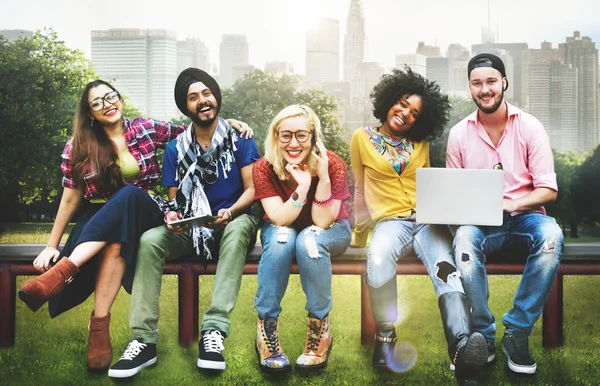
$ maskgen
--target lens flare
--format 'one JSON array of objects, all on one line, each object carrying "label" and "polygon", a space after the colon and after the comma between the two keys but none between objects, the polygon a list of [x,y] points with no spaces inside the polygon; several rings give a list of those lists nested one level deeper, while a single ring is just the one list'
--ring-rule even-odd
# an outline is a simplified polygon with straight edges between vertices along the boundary
[{"label": "lens flare", "polygon": [[404,342],[396,345],[394,351],[394,358],[388,358],[388,362],[390,370],[397,373],[401,372],[405,372],[411,369],[415,364],[417,360],[418,356],[417,350],[408,342]]}]

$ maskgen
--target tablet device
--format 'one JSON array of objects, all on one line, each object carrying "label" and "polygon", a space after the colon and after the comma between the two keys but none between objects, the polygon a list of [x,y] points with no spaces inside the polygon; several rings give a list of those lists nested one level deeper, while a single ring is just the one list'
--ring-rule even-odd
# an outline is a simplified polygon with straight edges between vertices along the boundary
[{"label": "tablet device", "polygon": [[217,216],[208,215],[204,215],[202,216],[192,217],[175,221],[169,222],[168,225],[178,226],[187,225],[195,225],[202,226],[208,222],[209,222],[217,220]]}]

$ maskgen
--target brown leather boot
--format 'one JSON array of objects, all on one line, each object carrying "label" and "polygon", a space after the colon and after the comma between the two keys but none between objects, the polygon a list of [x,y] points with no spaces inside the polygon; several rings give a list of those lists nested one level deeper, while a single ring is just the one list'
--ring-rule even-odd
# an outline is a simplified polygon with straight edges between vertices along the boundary
[{"label": "brown leather boot", "polygon": [[79,271],[78,267],[68,258],[62,258],[55,266],[38,277],[33,279],[27,280],[22,286],[19,291],[19,297],[31,310],[35,312],[53,296],[61,292],[65,287]]},{"label": "brown leather boot", "polygon": [[110,326],[110,313],[103,317],[95,317],[92,311],[89,327],[87,363],[87,367],[89,371],[103,371],[107,370],[111,363],[112,359],[112,351],[109,326]]},{"label": "brown leather boot", "polygon": [[325,316],[322,320],[312,317],[309,313],[308,322],[307,336],[303,354],[297,358],[296,365],[297,369],[302,370],[318,370],[323,368],[327,365],[328,357],[332,347],[333,339],[330,330],[329,315]]}]

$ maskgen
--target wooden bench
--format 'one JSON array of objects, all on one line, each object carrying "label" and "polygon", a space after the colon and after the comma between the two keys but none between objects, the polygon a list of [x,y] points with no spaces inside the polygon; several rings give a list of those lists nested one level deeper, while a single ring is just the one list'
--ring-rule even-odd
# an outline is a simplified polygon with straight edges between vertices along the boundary
[{"label": "wooden bench", "polygon": [[[566,245],[563,254],[563,260],[557,274],[553,288],[543,313],[543,344],[545,348],[555,348],[563,345],[563,276],[568,275],[600,275],[600,243],[578,243]],[[43,248],[42,244],[0,244],[0,347],[15,346],[16,275],[36,275],[40,273],[32,267],[32,261]],[[163,273],[178,275],[179,344],[183,346],[194,344],[198,341],[199,302],[199,276],[212,275],[216,273],[216,263],[210,263],[205,269],[196,261],[183,259],[168,263],[163,268]],[[334,258],[332,262],[332,274],[337,275],[363,275],[366,270],[366,249],[349,248],[344,255]],[[361,279],[361,344],[373,344],[375,325],[372,318],[367,289],[365,283]],[[521,275],[524,269],[524,262],[514,262],[490,258],[486,268],[489,275]],[[400,261],[397,267],[397,275],[427,275],[425,268],[421,262],[413,256]],[[258,243],[248,255],[243,274],[256,274],[262,247]],[[291,273],[298,274],[298,268],[294,263]]]}]

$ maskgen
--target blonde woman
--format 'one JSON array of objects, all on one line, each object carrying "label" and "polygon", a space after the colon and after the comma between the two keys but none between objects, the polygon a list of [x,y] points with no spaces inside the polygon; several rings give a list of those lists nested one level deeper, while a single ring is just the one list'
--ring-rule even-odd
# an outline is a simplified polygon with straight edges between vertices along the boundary
[{"label": "blonde woman", "polygon": [[320,121],[312,109],[301,105],[292,105],[283,109],[271,122],[265,143],[265,155],[254,165],[253,176],[256,200],[260,200],[265,212],[265,224],[262,229],[261,240],[264,249],[258,269],[258,286],[255,302],[258,318],[256,348],[261,370],[272,373],[288,372],[292,367],[280,344],[278,333],[278,318],[281,311],[281,301],[286,289],[293,260],[297,261],[302,286],[307,298],[308,328],[304,352],[296,361],[296,369],[315,370],[326,366],[333,339],[329,326],[329,313],[332,307],[331,284],[331,257],[342,254],[350,244],[351,234],[346,203],[350,196],[346,181],[346,167],[342,159],[331,151],[327,150],[319,139]]}]

